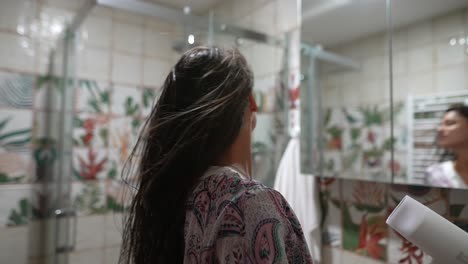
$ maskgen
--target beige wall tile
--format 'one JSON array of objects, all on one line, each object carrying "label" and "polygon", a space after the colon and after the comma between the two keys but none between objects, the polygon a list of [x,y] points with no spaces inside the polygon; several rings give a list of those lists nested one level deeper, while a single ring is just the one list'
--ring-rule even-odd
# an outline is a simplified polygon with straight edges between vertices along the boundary
[{"label": "beige wall tile", "polygon": [[114,53],[112,63],[112,81],[119,83],[128,84],[140,84],[142,75],[142,66],[141,57],[137,56],[128,55],[124,54]]},{"label": "beige wall tile", "polygon": [[28,249],[28,226],[22,226],[20,227],[0,228],[0,263],[6,263],[25,264],[27,263]]},{"label": "beige wall tile", "polygon": [[418,48],[416,48],[409,50],[408,55],[408,73],[411,74],[424,71],[430,71],[433,69],[434,61],[434,53],[432,45],[428,45],[430,46],[425,46]]},{"label": "beige wall tile", "polygon": [[24,34],[28,33],[28,29],[35,15],[35,3],[31,1],[21,0],[3,0],[0,5],[0,29],[9,30],[20,34]]},{"label": "beige wall tile", "polygon": [[112,22],[111,18],[103,15],[99,16],[89,15],[84,21],[80,31],[81,35],[82,42],[86,45],[90,45],[94,47],[99,47],[109,49],[111,45],[111,35],[110,33],[112,29]]},{"label": "beige wall tile", "polygon": [[144,59],[143,80],[143,85],[154,87],[158,87],[162,86],[167,76],[172,69],[173,65],[167,61],[155,59]]},{"label": "beige wall tile", "polygon": [[75,252],[74,252],[69,255],[69,263],[72,264],[86,264],[90,263],[97,264],[103,263],[104,257],[104,250],[101,248],[97,249],[93,249]]},{"label": "beige wall tile", "polygon": [[449,14],[435,19],[434,22],[434,28],[435,40],[443,40],[449,37],[462,35],[464,34],[463,21],[463,12],[453,12]]},{"label": "beige wall tile", "polygon": [[82,55],[77,57],[78,65],[78,69],[77,73],[79,77],[84,78],[95,80],[105,81],[109,80],[110,74],[110,66],[111,60],[110,55],[110,51],[100,49],[86,48],[80,52]]},{"label": "beige wall tile", "polygon": [[123,217],[121,213],[108,213],[105,217],[105,246],[108,247],[113,247],[118,246],[120,245],[122,240],[123,226]]},{"label": "beige wall tile", "polygon": [[114,50],[119,51],[132,53],[138,55],[142,54],[143,42],[143,28],[135,24],[132,24],[120,22],[115,22],[114,25],[113,44]]},{"label": "beige wall tile", "polygon": [[465,47],[460,45],[455,45],[453,46],[449,44],[449,40],[448,39],[445,41],[441,41],[437,43],[436,50],[436,63],[438,67],[450,66],[451,65],[463,63],[465,60]]},{"label": "beige wall tile", "polygon": [[460,91],[466,88],[464,65],[462,63],[461,65],[442,69],[437,70],[436,75],[436,92],[442,93],[452,91]]},{"label": "beige wall tile", "polygon": [[118,263],[120,248],[118,247],[111,247],[105,249],[105,259],[104,264],[114,264]]},{"label": "beige wall tile", "polygon": [[165,30],[161,30],[147,27],[144,31],[144,56],[158,57],[171,60],[174,55],[174,51],[172,47],[175,41],[172,31]]},{"label": "beige wall tile", "polygon": [[[103,250],[100,248],[104,247],[104,240],[105,220],[105,215],[94,215],[92,216],[88,216],[78,217],[77,228],[77,235],[75,251],[77,252],[95,249]],[[95,263],[93,262],[86,262],[89,263]]]},{"label": "beige wall tile", "polygon": [[432,22],[430,21],[424,21],[419,23],[411,25],[408,28],[408,47],[411,48],[417,48],[424,44],[426,45],[432,43],[433,39]]},{"label": "beige wall tile", "polygon": [[4,33],[0,32],[0,58],[2,58],[0,61],[0,68],[19,71],[24,72],[34,72],[36,45],[35,41],[29,38],[20,36],[14,34],[8,33]]}]

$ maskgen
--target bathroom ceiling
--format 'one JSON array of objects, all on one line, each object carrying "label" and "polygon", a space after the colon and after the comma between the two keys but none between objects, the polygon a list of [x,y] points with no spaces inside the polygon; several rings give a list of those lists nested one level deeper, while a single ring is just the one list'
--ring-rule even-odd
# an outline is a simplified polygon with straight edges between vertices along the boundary
[{"label": "bathroom ceiling", "polygon": [[215,6],[220,2],[225,1],[229,1],[227,0],[151,0],[151,2],[152,2],[163,5],[168,7],[177,8],[182,10],[185,6],[190,6],[194,14],[202,14],[206,13],[209,9]]},{"label": "bathroom ceiling", "polygon": [[[375,33],[384,31],[386,28],[386,1],[382,0],[303,0],[302,17],[303,15],[302,33],[302,37],[304,41],[312,44],[320,44],[324,46],[332,46],[340,43],[344,43]],[[395,28],[407,25],[446,13],[461,8],[468,6],[468,0],[393,0],[392,18],[394,22]]]}]

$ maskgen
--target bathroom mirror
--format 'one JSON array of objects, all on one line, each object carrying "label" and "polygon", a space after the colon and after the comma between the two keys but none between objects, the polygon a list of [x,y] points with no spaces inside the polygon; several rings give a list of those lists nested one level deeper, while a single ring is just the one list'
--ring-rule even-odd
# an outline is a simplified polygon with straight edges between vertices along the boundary
[{"label": "bathroom mirror", "polygon": [[[466,187],[452,164],[453,154],[448,137],[448,149],[443,148],[437,130],[447,109],[454,104],[468,105],[468,81],[466,77],[466,60],[468,52],[468,0],[436,0],[340,1],[320,1],[304,0],[302,4],[302,41],[307,44],[303,49],[301,69],[303,76],[301,86],[301,152],[302,168],[304,172],[322,176],[410,184],[418,184],[453,188]],[[324,60],[316,55],[324,52],[335,60]]]},{"label": "bathroom mirror", "polygon": [[390,88],[388,78],[389,74],[388,59],[387,7],[385,1],[313,1],[307,0],[302,2],[302,42],[304,43],[301,68],[303,75],[301,86],[301,161],[303,172],[326,177],[333,177],[370,180],[384,182],[391,182],[391,174],[387,168],[391,161]]},{"label": "bathroom mirror", "polygon": [[[468,51],[468,1],[464,0],[433,1],[419,0],[404,1],[400,0],[392,0],[393,43],[392,47],[393,91],[393,106],[398,110],[394,118],[395,149],[394,154],[394,182],[398,183],[431,185],[439,187],[460,188],[468,187],[462,176],[468,181],[467,170],[462,168],[468,166],[468,154],[460,154],[468,152],[468,126],[457,128],[459,122],[468,122],[468,83],[466,66]],[[457,105],[455,111],[445,114],[447,110]],[[456,168],[455,163],[457,153],[461,157]],[[465,159],[465,165],[461,164]]]}]

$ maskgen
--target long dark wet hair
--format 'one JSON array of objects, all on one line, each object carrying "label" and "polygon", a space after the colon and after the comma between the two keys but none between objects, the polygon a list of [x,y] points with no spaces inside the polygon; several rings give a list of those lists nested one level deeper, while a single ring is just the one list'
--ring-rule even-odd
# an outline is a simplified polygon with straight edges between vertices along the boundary
[{"label": "long dark wet hair", "polygon": [[[457,113],[463,117],[468,121],[468,106],[463,104],[454,104],[449,107],[444,113],[444,115],[448,113],[453,111]],[[441,151],[440,162],[451,160],[450,161],[456,160],[456,156],[452,151],[444,149],[444,150]]]},{"label": "long dark wet hair", "polygon": [[[159,98],[143,128],[137,143],[124,169],[124,178],[129,185],[135,176],[136,185],[124,224],[123,241],[119,260],[120,264],[130,264],[183,263],[184,239],[185,203],[188,195],[196,182],[209,167],[215,164],[234,142],[240,131],[253,87],[253,75],[244,57],[236,50],[226,50],[218,48],[197,47],[185,52],[166,78]],[[135,170],[131,168],[131,164],[138,164]]]}]

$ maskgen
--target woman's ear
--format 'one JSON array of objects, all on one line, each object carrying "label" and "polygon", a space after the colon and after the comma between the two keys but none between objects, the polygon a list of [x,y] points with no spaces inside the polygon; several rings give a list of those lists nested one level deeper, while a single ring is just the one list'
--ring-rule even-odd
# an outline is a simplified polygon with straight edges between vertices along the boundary
[{"label": "woman's ear", "polygon": [[252,92],[249,96],[249,106],[251,111],[254,112],[258,112],[258,107],[254,97],[253,96]]}]

